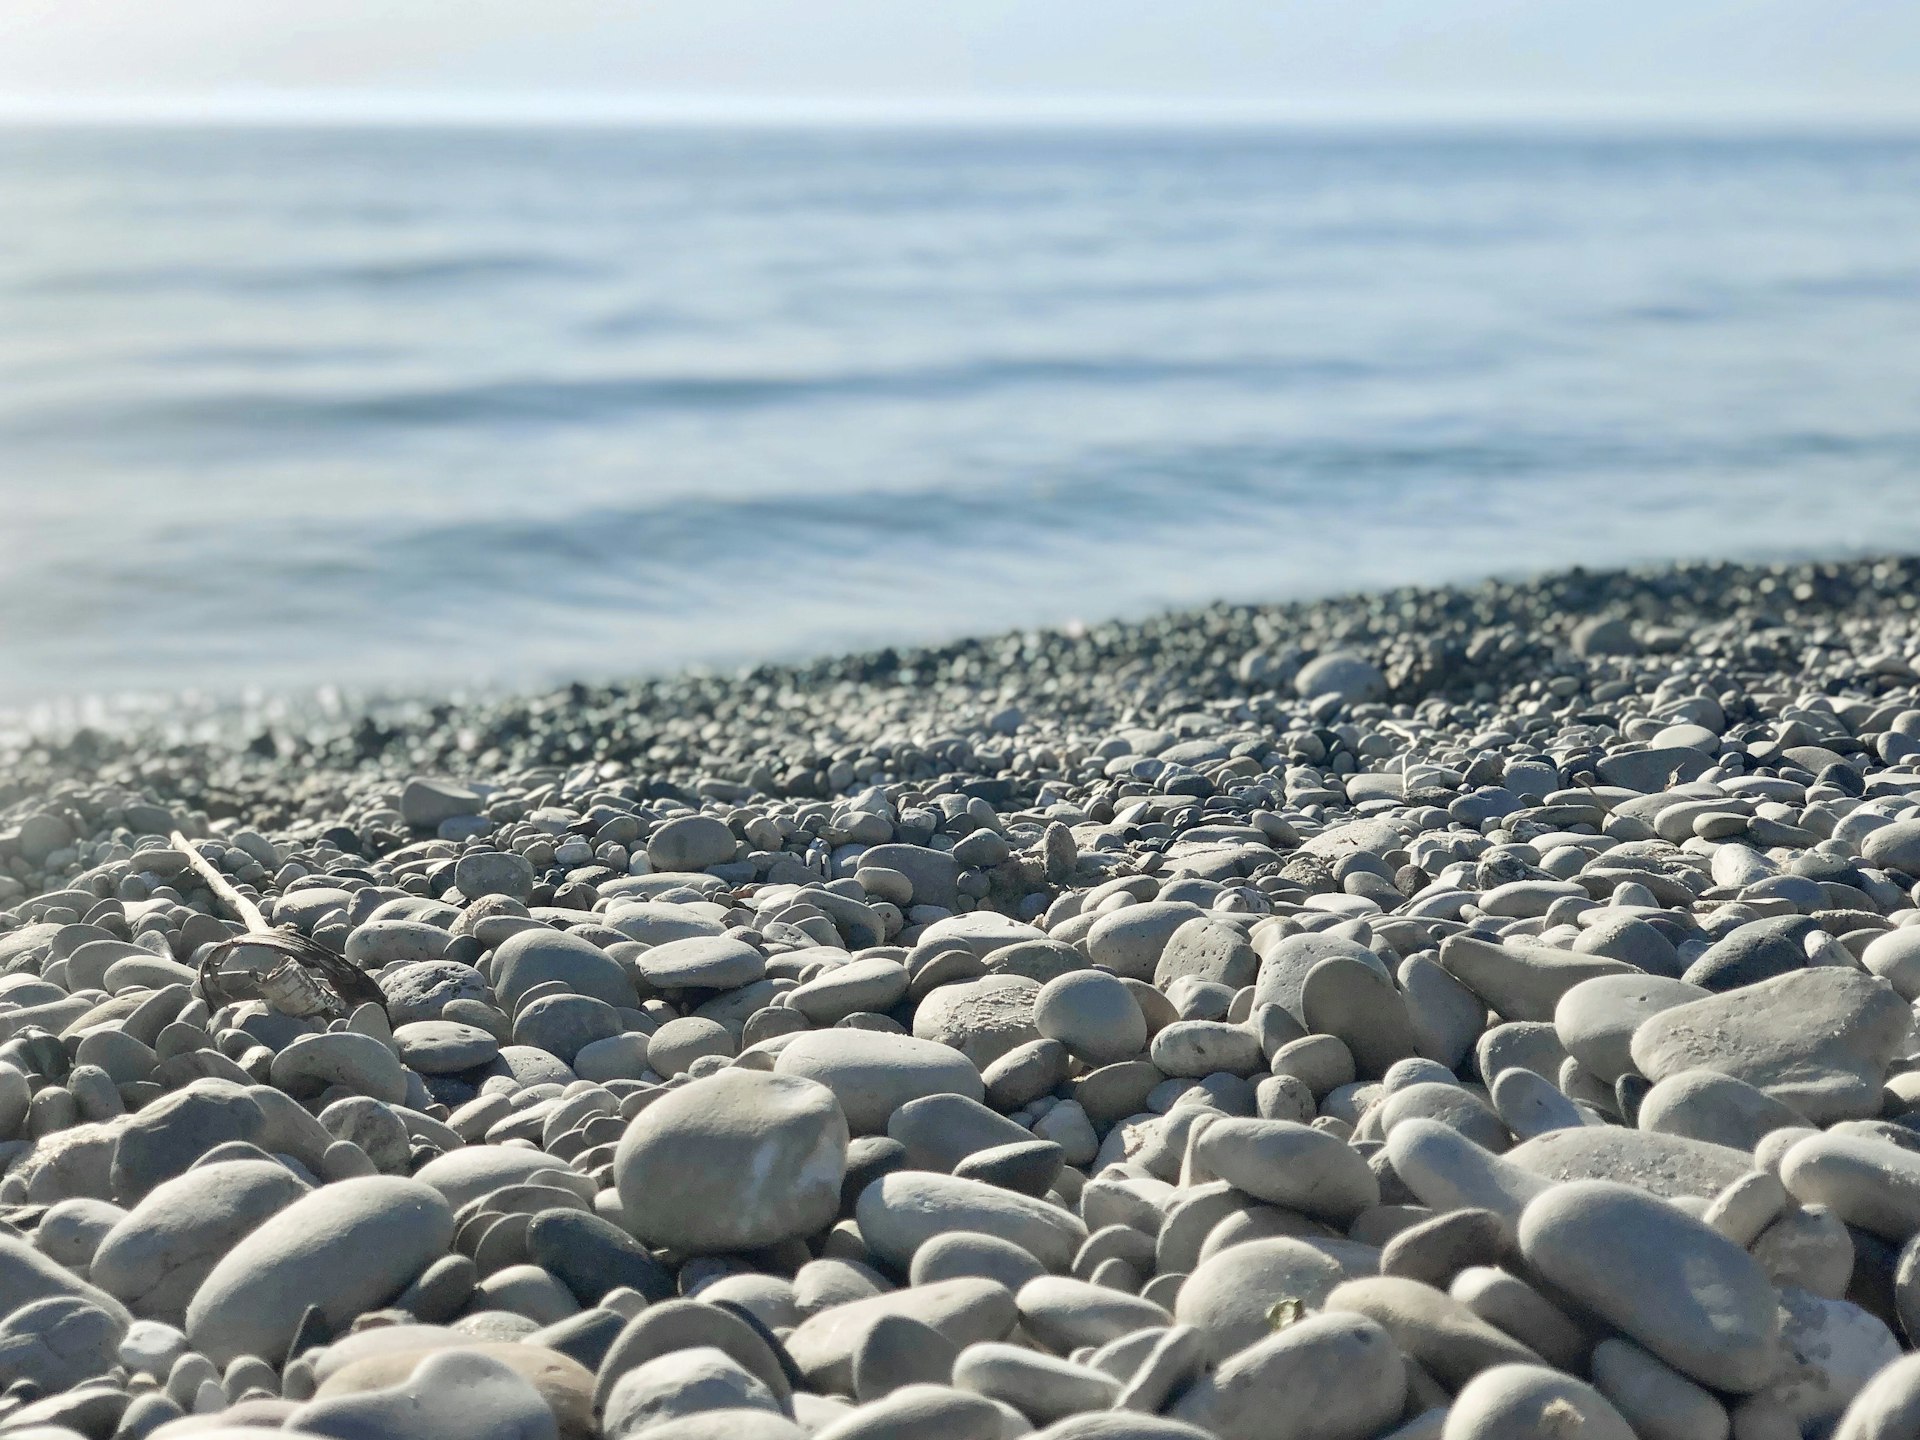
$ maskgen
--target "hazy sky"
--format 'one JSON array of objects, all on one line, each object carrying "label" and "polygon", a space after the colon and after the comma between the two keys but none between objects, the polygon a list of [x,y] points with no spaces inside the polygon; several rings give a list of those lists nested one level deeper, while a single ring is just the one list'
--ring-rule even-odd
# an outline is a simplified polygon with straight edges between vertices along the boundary
[{"label": "hazy sky", "polygon": [[1913,0],[0,0],[0,103],[12,109],[106,103],[134,107],[218,100],[241,107],[319,94],[390,105],[400,96],[438,107],[628,104],[794,100],[846,105],[1023,106],[1046,100],[1092,105],[1270,107],[1364,112],[1645,110],[1686,115],[1913,112],[1920,107],[1920,4]]}]

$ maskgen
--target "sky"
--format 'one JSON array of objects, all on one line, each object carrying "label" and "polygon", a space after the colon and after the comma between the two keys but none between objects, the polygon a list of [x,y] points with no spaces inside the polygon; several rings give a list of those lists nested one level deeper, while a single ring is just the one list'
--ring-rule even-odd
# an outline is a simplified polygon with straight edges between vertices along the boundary
[{"label": "sky", "polygon": [[627,110],[749,115],[789,108],[829,113],[978,111],[1460,115],[1908,118],[1920,113],[1920,5],[1911,0],[0,0],[0,109],[9,112],[341,112],[586,114]]}]

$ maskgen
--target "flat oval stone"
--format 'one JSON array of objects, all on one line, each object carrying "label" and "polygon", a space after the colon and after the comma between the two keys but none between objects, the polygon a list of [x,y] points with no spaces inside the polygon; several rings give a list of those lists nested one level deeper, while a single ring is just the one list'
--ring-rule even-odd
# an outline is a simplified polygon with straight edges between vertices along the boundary
[{"label": "flat oval stone", "polygon": [[712,816],[688,815],[669,820],[654,830],[647,840],[646,853],[655,870],[661,872],[694,872],[731,861],[737,852],[738,843],[727,825]]},{"label": "flat oval stone", "polygon": [[1634,1032],[1630,1050],[1637,1071],[1653,1082],[1691,1069],[1714,1069],[1751,1084],[1805,1115],[1815,1125],[1878,1115],[1888,1066],[1913,1025],[1911,1009],[1883,980],[1839,967],[1818,967],[1787,974],[1725,994],[1677,1006],[1650,1017]]},{"label": "flat oval stone", "polygon": [[453,1234],[452,1209],[439,1193],[421,1181],[382,1176],[340,1181],[301,1198],[246,1235],[212,1270],[187,1309],[186,1330],[195,1347],[223,1366],[242,1354],[277,1360],[285,1352],[309,1304],[318,1304],[329,1325],[343,1331],[361,1312],[382,1305],[449,1248]]},{"label": "flat oval stone", "polygon": [[1147,1047],[1148,1025],[1138,1001],[1123,981],[1103,971],[1088,969],[1054,979],[1043,986],[1033,1002],[1033,1019],[1040,1034],[1063,1044],[1071,1053],[1093,1067],[1134,1058]]},{"label": "flat oval stone", "polygon": [[847,1122],[832,1090],[794,1075],[727,1069],[669,1092],[642,1111],[631,1123],[614,1156],[614,1174],[628,1228],[647,1244],[684,1253],[727,1252],[759,1248],[822,1230],[837,1214],[849,1140]]},{"label": "flat oval stone", "polygon": [[1065,1273],[1086,1236],[1086,1227],[1078,1217],[1048,1202],[975,1181],[928,1172],[902,1171],[881,1177],[861,1194],[855,1208],[861,1232],[874,1254],[903,1271],[909,1268],[918,1248],[945,1233],[971,1231],[1006,1240],[1028,1251],[1052,1272]]},{"label": "flat oval stone", "polygon": [[910,1100],[936,1093],[959,1094],[976,1101],[984,1100],[985,1087],[979,1070],[962,1054],[948,1045],[903,1035],[841,1027],[798,1034],[780,1050],[774,1066],[775,1073],[805,1077],[826,1086],[838,1098],[853,1135],[883,1134],[894,1111]]},{"label": "flat oval stone", "polygon": [[488,1032],[475,1026],[445,1020],[429,1020],[400,1025],[394,1032],[395,1046],[404,1065],[423,1075],[451,1074],[487,1064],[499,1054],[499,1041]]},{"label": "flat oval stone", "polygon": [[1648,1017],[1675,1006],[1707,997],[1710,992],[1697,985],[1653,975],[1635,976],[1599,976],[1573,986],[1560,999],[1554,1013],[1554,1027],[1566,1051],[1603,1082],[1610,1084],[1634,1068],[1629,1048],[1634,1031]]},{"label": "flat oval stone", "polygon": [[1379,1077],[1395,1062],[1417,1054],[1418,1042],[1402,996],[1392,982],[1373,966],[1340,956],[1319,961],[1306,976],[1301,993],[1302,1016],[1310,1032],[1336,1035],[1347,1044],[1363,1077]]},{"label": "flat oval stone", "polygon": [[1584,1382],[1542,1365],[1514,1364],[1487,1369],[1463,1387],[1448,1410],[1439,1440],[1537,1440],[1550,1435],[1578,1435],[1583,1440],[1639,1440],[1635,1433],[1602,1394]]},{"label": "flat oval stone", "polygon": [[348,1030],[299,1037],[273,1057],[271,1069],[272,1084],[294,1096],[314,1096],[335,1085],[393,1104],[405,1101],[408,1091],[404,1068],[392,1049],[376,1038]]},{"label": "flat oval stone", "polygon": [[1190,1141],[1194,1158],[1216,1177],[1261,1200],[1342,1224],[1379,1202],[1379,1184],[1363,1156],[1333,1135],[1289,1121],[1223,1117],[1211,1121]]},{"label": "flat oval stone", "polygon": [[1217,1363],[1273,1334],[1277,1307],[1294,1304],[1309,1312],[1323,1308],[1327,1296],[1347,1278],[1341,1266],[1322,1250],[1300,1240],[1280,1237],[1245,1241],[1202,1261],[1181,1286],[1174,1308],[1174,1318],[1203,1332],[1210,1357]]},{"label": "flat oval stone", "polygon": [[555,980],[572,992],[591,996],[617,1008],[631,1008],[638,1002],[633,986],[618,962],[590,942],[559,931],[542,928],[519,931],[501,942],[494,952],[495,987],[501,1006],[511,1012],[523,994],[540,984]]},{"label": "flat oval stone", "polygon": [[697,989],[731,989],[759,981],[766,974],[765,954],[745,942],[724,936],[700,936],[666,941],[641,952],[633,963],[646,982],[662,990]]},{"label": "flat oval stone", "polygon": [[94,1283],[123,1302],[137,1315],[180,1324],[189,1301],[223,1256],[251,1231],[307,1193],[309,1188],[281,1163],[245,1160],[201,1165],[155,1188],[105,1236],[92,1259],[91,1277]]},{"label": "flat oval stone", "polygon": [[1920,1154],[1879,1140],[1849,1135],[1813,1135],[1794,1144],[1780,1161],[1779,1176],[1791,1195],[1803,1205],[1823,1205],[1849,1225],[1898,1243],[1920,1232]]},{"label": "flat oval stone", "polygon": [[1772,1377],[1779,1329],[1777,1297],[1765,1273],[1747,1252],[1670,1204],[1629,1186],[1597,1181],[1574,1181],[1557,1187],[1528,1204],[1518,1227],[1520,1251],[1536,1272],[1686,1376],[1709,1388],[1741,1394],[1758,1390]]},{"label": "flat oval stone", "polygon": [[1585,1126],[1577,1129],[1557,1130],[1518,1145],[1503,1158],[1512,1166],[1548,1181],[1605,1180],[1629,1185],[1665,1198],[1716,1195],[1752,1168],[1751,1156],[1739,1150],[1683,1136],[1609,1126]]},{"label": "flat oval stone", "polygon": [[1406,1363],[1391,1337],[1375,1322],[1355,1314],[1313,1315],[1235,1354],[1215,1372],[1196,1381],[1165,1412],[1172,1418],[1190,1423],[1223,1440],[1365,1440],[1382,1432],[1402,1412],[1407,1386]]}]

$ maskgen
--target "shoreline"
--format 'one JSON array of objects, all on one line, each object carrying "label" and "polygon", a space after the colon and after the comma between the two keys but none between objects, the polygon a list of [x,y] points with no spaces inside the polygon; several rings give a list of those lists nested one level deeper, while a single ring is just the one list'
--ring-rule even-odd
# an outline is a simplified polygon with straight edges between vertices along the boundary
[{"label": "shoreline", "polygon": [[1812,564],[1677,566],[1201,611],[777,666],[383,711],[214,716],[201,736],[160,726],[0,743],[0,1269],[27,1287],[0,1332],[61,1325],[62,1349],[17,1347],[0,1423],[165,1435],[187,1412],[319,1434],[429,1412],[543,1436],[1041,1434],[1049,1440],[1409,1440],[1590,1426],[1596,1435],[1652,1434],[1682,1406],[1699,1433],[1871,1433],[1920,1404],[1920,1034],[1920,557]]}]

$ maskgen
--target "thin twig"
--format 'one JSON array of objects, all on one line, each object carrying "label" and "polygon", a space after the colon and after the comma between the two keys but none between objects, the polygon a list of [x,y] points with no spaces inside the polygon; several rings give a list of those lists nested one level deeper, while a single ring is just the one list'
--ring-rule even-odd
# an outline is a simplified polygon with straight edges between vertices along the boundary
[{"label": "thin twig", "polygon": [[232,885],[177,829],[170,836],[171,842],[187,859],[191,868],[216,898],[230,909],[249,933],[267,932],[271,929],[256,905],[241,894]]}]

